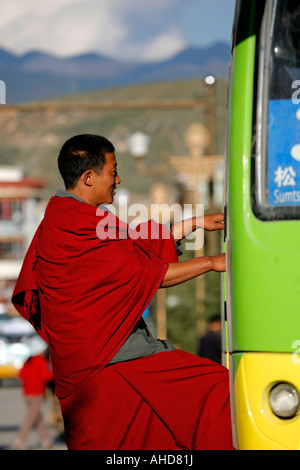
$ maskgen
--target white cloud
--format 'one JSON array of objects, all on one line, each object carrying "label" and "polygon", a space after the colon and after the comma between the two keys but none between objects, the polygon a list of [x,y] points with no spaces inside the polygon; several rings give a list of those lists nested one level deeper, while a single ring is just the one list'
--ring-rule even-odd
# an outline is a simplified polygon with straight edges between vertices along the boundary
[{"label": "white cloud", "polygon": [[170,31],[157,36],[150,41],[145,48],[144,57],[145,60],[157,60],[164,59],[181,50],[185,46],[187,46],[186,42],[178,31],[170,29]]},{"label": "white cloud", "polygon": [[23,53],[29,50],[41,50],[63,56],[73,55],[89,51],[97,52],[117,57],[146,60],[162,59],[176,52],[186,45],[185,39],[176,25],[176,7],[194,0],[117,0],[4,0],[1,6],[0,29],[0,46],[19,53]]}]

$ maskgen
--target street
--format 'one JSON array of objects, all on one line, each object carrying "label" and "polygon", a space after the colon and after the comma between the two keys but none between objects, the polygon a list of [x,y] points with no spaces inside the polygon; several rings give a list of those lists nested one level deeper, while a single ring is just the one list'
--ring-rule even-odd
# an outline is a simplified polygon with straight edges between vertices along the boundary
[{"label": "street", "polygon": [[[4,381],[0,388],[0,450],[10,450],[14,439],[21,423],[25,417],[26,409],[23,399],[20,385],[15,381]],[[66,446],[62,439],[58,438],[56,432],[50,424],[49,420],[50,402],[48,398],[46,399],[43,409],[43,415],[50,434],[54,441],[53,450],[66,450]],[[26,447],[29,450],[42,450],[36,430],[34,429],[30,434]]]}]

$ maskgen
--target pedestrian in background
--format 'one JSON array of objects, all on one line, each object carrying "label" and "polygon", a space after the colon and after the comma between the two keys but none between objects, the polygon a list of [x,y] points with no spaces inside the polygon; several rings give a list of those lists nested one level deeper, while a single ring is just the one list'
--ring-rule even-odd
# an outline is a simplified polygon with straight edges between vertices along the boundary
[{"label": "pedestrian in background", "polygon": [[210,319],[208,331],[199,340],[197,355],[203,358],[210,359],[215,362],[221,364],[222,360],[221,359],[221,348],[222,350],[221,341],[221,329],[222,325],[221,323],[221,319],[219,315],[215,315]]},{"label": "pedestrian in background", "polygon": [[24,364],[19,375],[22,385],[22,390],[25,401],[27,412],[25,419],[18,432],[15,440],[13,444],[13,449],[18,450],[25,450],[26,441],[32,429],[36,427],[39,436],[44,449],[51,449],[51,440],[45,425],[42,414],[42,406],[45,394],[46,384],[53,379],[53,374],[48,361],[45,356],[47,351],[47,345],[40,337],[36,336],[31,342],[31,355]]}]

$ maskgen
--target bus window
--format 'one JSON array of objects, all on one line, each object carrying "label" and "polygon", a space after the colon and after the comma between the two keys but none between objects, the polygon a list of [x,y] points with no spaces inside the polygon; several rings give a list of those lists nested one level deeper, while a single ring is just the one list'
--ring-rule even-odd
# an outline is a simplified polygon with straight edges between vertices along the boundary
[{"label": "bus window", "polygon": [[300,213],[300,7],[299,0],[271,0],[266,2],[265,12],[258,47],[257,88],[257,108],[255,116],[256,120],[255,150],[252,180],[253,208],[255,215],[264,220],[300,219]]}]

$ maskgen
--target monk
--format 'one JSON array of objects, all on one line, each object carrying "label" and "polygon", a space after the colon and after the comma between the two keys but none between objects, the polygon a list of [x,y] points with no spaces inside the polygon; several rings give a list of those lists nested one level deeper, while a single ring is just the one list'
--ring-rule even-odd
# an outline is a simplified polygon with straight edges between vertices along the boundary
[{"label": "monk", "polygon": [[104,206],[112,203],[117,185],[121,182],[118,172],[114,146],[104,137],[88,134],[71,137],[63,146],[58,157],[58,166],[66,188],[58,191],[51,199],[26,255],[12,298],[13,303],[21,315],[33,324],[39,334],[49,345],[57,395],[59,399],[64,420],[67,447],[71,450],[171,450],[232,449],[228,376],[227,369],[218,364],[177,349],[166,339],[156,339],[150,333],[141,316],[159,288],[173,286],[212,270],[221,272],[225,270],[224,254],[179,262],[175,242],[198,227],[214,230],[223,228],[223,213],[191,219],[187,224],[175,224],[171,231],[152,220],[132,230]]}]

